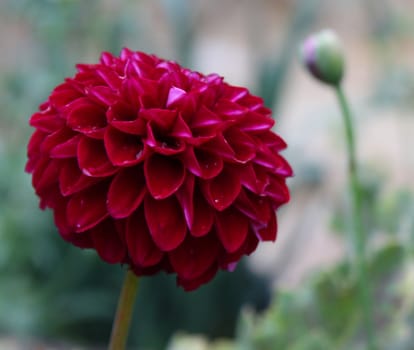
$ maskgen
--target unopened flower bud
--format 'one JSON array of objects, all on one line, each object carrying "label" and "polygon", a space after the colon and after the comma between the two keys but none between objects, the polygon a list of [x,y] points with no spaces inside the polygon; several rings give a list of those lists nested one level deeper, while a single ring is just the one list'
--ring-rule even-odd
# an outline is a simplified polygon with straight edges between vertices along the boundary
[{"label": "unopened flower bud", "polygon": [[342,47],[336,34],[331,30],[324,30],[307,38],[302,47],[302,58],[306,67],[314,77],[327,84],[335,86],[339,85],[342,79],[344,71],[344,57]]}]

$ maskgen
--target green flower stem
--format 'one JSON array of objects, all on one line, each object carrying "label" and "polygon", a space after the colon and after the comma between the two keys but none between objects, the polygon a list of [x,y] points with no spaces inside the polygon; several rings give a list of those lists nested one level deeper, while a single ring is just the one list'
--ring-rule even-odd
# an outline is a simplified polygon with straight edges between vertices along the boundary
[{"label": "green flower stem", "polygon": [[363,314],[366,330],[368,345],[368,350],[376,350],[374,334],[374,323],[371,290],[368,277],[366,258],[366,235],[362,220],[362,201],[361,186],[358,175],[358,168],[356,158],[355,141],[352,123],[352,117],[348,102],[341,86],[337,85],[335,89],[344,120],[346,141],[347,145],[349,179],[350,183],[352,200],[352,214],[354,227],[352,241],[354,252],[355,266],[358,279],[359,289],[360,306]]},{"label": "green flower stem", "polygon": [[119,299],[115,318],[113,324],[110,342],[108,350],[121,350],[125,349],[126,344],[131,321],[138,287],[138,277],[129,269],[126,274]]}]

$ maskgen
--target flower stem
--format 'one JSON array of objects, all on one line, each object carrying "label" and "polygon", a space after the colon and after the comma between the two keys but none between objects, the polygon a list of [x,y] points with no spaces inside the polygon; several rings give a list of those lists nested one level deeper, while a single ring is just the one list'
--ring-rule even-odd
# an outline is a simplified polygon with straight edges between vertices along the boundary
[{"label": "flower stem", "polygon": [[350,183],[352,200],[352,213],[354,226],[352,240],[354,252],[355,266],[358,280],[360,309],[363,313],[368,345],[367,349],[372,350],[376,349],[374,334],[374,323],[372,302],[370,284],[369,286],[366,258],[366,234],[362,220],[362,199],[361,186],[358,174],[358,167],[356,159],[355,141],[350,108],[342,88],[340,85],[336,85],[336,92],[338,100],[343,116],[345,128],[345,134],[347,146],[349,179]]},{"label": "flower stem", "polygon": [[126,274],[119,299],[115,318],[113,324],[110,342],[108,350],[121,350],[125,349],[134,307],[135,298],[137,293],[138,285],[138,277],[129,269]]}]

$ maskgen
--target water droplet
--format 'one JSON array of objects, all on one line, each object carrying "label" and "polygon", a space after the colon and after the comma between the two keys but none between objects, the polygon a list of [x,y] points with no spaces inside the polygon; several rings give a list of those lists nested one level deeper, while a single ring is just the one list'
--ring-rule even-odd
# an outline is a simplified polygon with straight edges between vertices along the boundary
[{"label": "water droplet", "polygon": [[81,224],[79,223],[77,223],[76,226],[77,229],[81,228]]},{"label": "water droplet", "polygon": [[136,159],[138,159],[142,156],[143,152],[142,150],[141,150],[137,152],[135,156]]}]

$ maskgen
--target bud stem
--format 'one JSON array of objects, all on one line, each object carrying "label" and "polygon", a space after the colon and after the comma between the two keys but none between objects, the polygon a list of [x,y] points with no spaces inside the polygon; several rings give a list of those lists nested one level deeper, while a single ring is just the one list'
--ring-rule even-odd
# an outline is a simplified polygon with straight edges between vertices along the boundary
[{"label": "bud stem", "polygon": [[138,287],[138,277],[129,269],[126,274],[119,299],[115,318],[113,323],[111,336],[108,350],[121,350],[125,349],[126,344],[131,321]]},{"label": "bud stem", "polygon": [[351,111],[342,87],[338,84],[335,88],[336,93],[344,121],[346,144],[347,142],[348,167],[350,186],[351,190],[352,204],[353,230],[352,243],[354,251],[355,267],[358,280],[359,290],[360,306],[363,313],[368,345],[367,349],[372,350],[376,349],[374,338],[374,323],[370,284],[368,280],[368,275],[366,259],[366,234],[362,220],[362,199],[361,186],[358,174],[358,168],[356,159],[355,142]]}]

